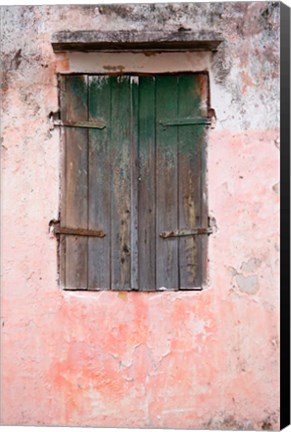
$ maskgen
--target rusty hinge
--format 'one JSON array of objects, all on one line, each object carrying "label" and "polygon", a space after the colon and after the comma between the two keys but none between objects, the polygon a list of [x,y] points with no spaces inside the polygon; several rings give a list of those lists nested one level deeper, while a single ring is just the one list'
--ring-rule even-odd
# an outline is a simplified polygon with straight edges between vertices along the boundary
[{"label": "rusty hinge", "polygon": [[79,228],[61,227],[59,221],[52,220],[51,222],[50,220],[49,226],[52,230],[55,235],[67,235],[80,236],[97,237],[102,238],[106,236],[106,234],[101,230],[95,230],[89,229]]},{"label": "rusty hinge", "polygon": [[180,118],[164,119],[159,121],[160,124],[165,127],[168,126],[177,126],[196,125],[209,125],[211,124],[211,120],[207,117],[195,118],[185,117],[187,118]]},{"label": "rusty hinge", "polygon": [[160,233],[160,237],[165,239],[175,237],[191,236],[196,235],[207,235],[213,233],[213,229],[210,227],[204,228],[206,227],[197,227],[199,228],[191,229],[181,229],[170,231],[165,231]]}]

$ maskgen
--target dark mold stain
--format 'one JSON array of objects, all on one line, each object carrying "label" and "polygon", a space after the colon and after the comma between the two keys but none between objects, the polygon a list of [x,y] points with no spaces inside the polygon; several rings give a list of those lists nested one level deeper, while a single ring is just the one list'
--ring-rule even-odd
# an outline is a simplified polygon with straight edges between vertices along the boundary
[{"label": "dark mold stain", "polygon": [[19,49],[15,54],[12,60],[11,59],[10,69],[13,70],[17,70],[21,63],[21,49]]},{"label": "dark mold stain", "polygon": [[125,244],[123,247],[123,252],[125,252],[127,254],[131,253],[130,252],[128,246]]},{"label": "dark mold stain", "polygon": [[269,421],[267,420],[263,422],[262,425],[262,430],[272,430],[272,423]]}]

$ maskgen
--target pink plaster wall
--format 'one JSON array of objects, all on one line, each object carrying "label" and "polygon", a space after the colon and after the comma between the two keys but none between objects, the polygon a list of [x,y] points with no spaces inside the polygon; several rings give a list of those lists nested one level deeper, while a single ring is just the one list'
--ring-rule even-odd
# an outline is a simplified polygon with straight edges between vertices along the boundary
[{"label": "pink plaster wall", "polygon": [[[3,99],[2,104],[2,233],[1,340],[1,406],[2,424],[45,425],[255,429],[278,429],[279,401],[279,269],[278,265],[279,197],[278,60],[279,8],[277,3],[253,3],[204,4],[157,6],[153,9],[145,5],[107,7],[87,6],[5,7],[1,8],[2,20]],[[209,238],[209,284],[202,292],[123,293],[111,292],[64,292],[58,286],[56,240],[48,235],[48,221],[58,216],[60,151],[59,131],[49,131],[49,113],[58,109],[56,70],[70,68],[68,57],[54,55],[50,43],[52,33],[58,30],[111,29],[177,29],[181,24],[196,30],[210,28],[222,32],[226,41],[209,62],[211,103],[217,114],[217,125],[209,132],[208,155],[209,214],[216,218],[217,232]]]}]

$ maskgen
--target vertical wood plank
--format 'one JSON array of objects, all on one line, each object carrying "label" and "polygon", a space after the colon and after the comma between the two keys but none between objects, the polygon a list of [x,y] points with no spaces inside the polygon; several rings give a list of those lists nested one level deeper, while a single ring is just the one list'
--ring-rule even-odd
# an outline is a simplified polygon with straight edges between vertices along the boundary
[{"label": "vertical wood plank", "polygon": [[[62,226],[64,226],[64,222],[66,219],[66,201],[65,197],[66,187],[66,133],[64,128],[60,128],[61,155],[61,165],[60,182],[61,186],[60,209],[60,221]],[[63,289],[66,287],[66,236],[61,235],[59,239],[59,271],[60,283]],[[59,88],[59,97],[60,115],[62,119],[65,118],[66,104],[66,80],[65,76],[60,75],[58,78]]]},{"label": "vertical wood plank", "polygon": [[139,217],[138,215],[139,261],[139,289],[143,291],[151,291],[156,289],[156,209],[155,207],[156,181],[155,128],[155,77],[141,77],[139,88],[139,170],[138,186],[139,190],[138,205]]},{"label": "vertical wood plank", "polygon": [[[76,228],[87,228],[88,208],[88,153],[87,130],[79,128],[65,128],[66,154],[66,170],[65,191],[64,196],[66,211],[64,217],[61,221],[62,226]],[[66,288],[73,289],[87,289],[87,267],[88,255],[87,251],[88,239],[80,236],[67,236],[65,241],[66,243],[66,278],[65,282]],[[65,82],[65,86],[64,105],[62,109],[63,121],[72,121],[87,120],[88,115],[87,98],[87,76],[68,76],[64,78]]]},{"label": "vertical wood plank", "polygon": [[169,119],[177,117],[177,76],[158,76],[156,79],[156,118],[157,122],[156,141],[156,172],[157,216],[156,253],[157,289],[165,288],[170,289],[178,289],[178,249],[176,239],[164,240],[159,237],[160,232],[167,230],[173,230],[178,225],[177,172],[177,127],[173,126],[169,127],[163,127],[159,122],[163,119]]},{"label": "vertical wood plank", "polygon": [[131,110],[130,105],[130,81],[128,76],[123,76],[119,77],[111,77],[111,142],[110,146],[112,167],[111,172],[112,207],[111,216],[111,290],[127,290],[131,288],[131,137],[130,114]]},{"label": "vertical wood plank", "polygon": [[110,213],[111,209],[110,196],[110,183],[111,173],[109,143],[110,115],[110,85],[108,77],[100,76],[91,76],[89,79],[89,120],[103,119],[107,126],[103,129],[89,129],[89,215],[88,226],[90,229],[103,230],[106,235],[104,238],[88,238],[88,288],[95,290],[100,289],[105,290],[110,288]]},{"label": "vertical wood plank", "polygon": [[[200,204],[201,226],[208,226],[208,205],[207,182],[206,178],[207,162],[207,128],[205,128],[201,131],[200,142],[201,170],[200,175],[201,187]],[[209,77],[207,73],[197,75],[197,91],[200,95],[200,110],[202,116],[206,117],[208,114],[208,109],[210,108],[209,93]],[[207,275],[208,251],[208,236],[200,236],[199,241],[200,242],[199,247],[200,252],[199,254],[201,274],[199,286],[203,288],[203,284],[206,283]]]},{"label": "vertical wood plank", "polygon": [[[179,196],[179,228],[193,228],[202,226],[201,209],[202,192],[201,173],[202,168],[201,161],[202,141],[204,134],[204,127],[199,125],[189,125],[178,127],[178,174]],[[180,289],[192,289],[201,286],[202,279],[201,258],[201,236],[192,236],[188,237],[179,238],[179,253]],[[199,117],[202,115],[201,110],[201,97],[199,85],[199,81],[197,75],[180,75],[178,82],[178,113],[179,117]]]},{"label": "vertical wood plank", "polygon": [[138,263],[138,244],[139,240],[138,235],[138,179],[139,175],[138,168],[138,153],[137,149],[138,145],[138,136],[139,132],[138,127],[139,83],[139,77],[135,76],[130,76],[130,94],[131,98],[130,113],[130,118],[131,128],[130,132],[131,138],[131,289],[138,290],[139,286],[138,281],[138,272],[139,268]]}]

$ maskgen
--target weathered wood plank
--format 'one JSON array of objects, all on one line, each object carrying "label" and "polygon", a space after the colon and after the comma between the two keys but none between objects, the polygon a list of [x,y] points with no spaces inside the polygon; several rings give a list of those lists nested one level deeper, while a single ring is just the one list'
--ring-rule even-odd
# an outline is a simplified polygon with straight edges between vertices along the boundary
[{"label": "weathered wood plank", "polygon": [[[66,211],[64,215],[61,219],[61,226],[68,226],[74,228],[87,228],[88,206],[88,155],[87,130],[75,128],[69,128],[65,130],[66,152],[66,175],[64,196]],[[87,251],[88,239],[83,237],[68,236],[65,241],[66,243],[66,271],[65,284],[66,288],[75,289],[87,289],[87,262],[88,255]],[[87,76],[68,76],[64,78],[65,84],[65,93],[63,96],[62,119],[64,122],[68,121],[80,121],[87,120],[88,113],[87,100]]]},{"label": "weathered wood plank", "polygon": [[111,142],[110,146],[111,156],[111,204],[112,208],[111,215],[111,290],[127,290],[131,288],[131,139],[130,114],[131,110],[130,105],[130,80],[128,76],[122,77],[111,77]]},{"label": "weathered wood plank", "polygon": [[138,253],[138,243],[139,239],[138,234],[138,175],[139,177],[138,168],[138,136],[139,132],[138,128],[139,92],[139,77],[135,76],[130,76],[130,92],[131,96],[130,115],[131,131],[130,129],[131,141],[131,288],[137,291],[139,286],[138,275],[139,268],[138,261],[139,258]]},{"label": "weathered wood plank", "polygon": [[[201,177],[202,169],[202,144],[205,126],[197,125],[179,127],[178,132],[178,158],[179,212],[179,229],[193,229],[200,226],[207,227],[207,222],[201,216],[202,207],[201,203],[203,198]],[[178,242],[179,250],[180,288],[187,289],[200,288],[202,281],[201,254],[201,248],[202,244],[205,240],[205,236],[196,236],[179,238]],[[199,84],[201,79],[198,75],[181,75],[178,80],[178,114],[181,118],[189,116],[195,117],[202,116],[204,108],[201,91]],[[203,90],[208,90],[205,86]]]},{"label": "weathered wood plank", "polygon": [[[110,179],[111,173],[109,141],[109,128],[107,127],[101,130],[89,130],[89,225],[89,229],[102,230],[107,235],[102,239],[90,238],[88,242],[88,287],[95,290],[100,289],[105,290],[110,288],[110,219],[111,215],[110,190]],[[89,122],[93,121],[97,118],[102,119],[106,125],[110,125],[110,83],[108,77],[98,76],[91,76],[89,79]]]},{"label": "weathered wood plank", "polygon": [[[177,173],[177,127],[165,128],[157,122],[156,139],[156,208],[157,215],[156,238],[156,267],[157,289],[165,288],[170,289],[178,289],[178,255],[177,240],[173,240],[165,241],[159,237],[159,233],[168,230],[172,230],[176,228],[178,224]],[[158,76],[156,79],[156,119],[165,118],[169,119],[177,117],[177,76]]]},{"label": "weathered wood plank", "polygon": [[[200,142],[201,170],[200,175],[201,188],[200,203],[200,208],[201,222],[202,226],[207,226],[209,222],[208,219],[208,204],[207,183],[206,179],[207,159],[207,130],[205,127],[202,133],[201,131]],[[204,118],[208,114],[210,106],[209,95],[209,79],[208,74],[204,73],[197,75],[197,86],[196,90],[199,94],[201,103],[200,106],[201,114]],[[208,236],[201,236],[199,239],[200,244],[199,245],[200,251],[199,255],[201,272],[199,284],[200,288],[202,288],[207,279],[208,249]]]},{"label": "weathered wood plank", "polygon": [[156,289],[156,208],[155,204],[156,196],[156,190],[155,129],[155,81],[154,77],[140,77],[139,96],[139,121],[138,125],[139,131],[139,175],[138,179],[139,193],[138,201],[139,217],[138,221],[139,227],[139,289],[143,291],[151,291]]},{"label": "weathered wood plank", "polygon": [[[60,225],[63,226],[66,219],[66,153],[66,134],[64,129],[61,129],[60,132],[61,154],[61,174],[60,178],[61,186],[60,209]],[[59,236],[59,278],[61,287],[64,288],[66,287],[66,236]],[[63,75],[58,76],[59,92],[60,114],[61,118],[65,118],[66,108],[66,79]]]}]

